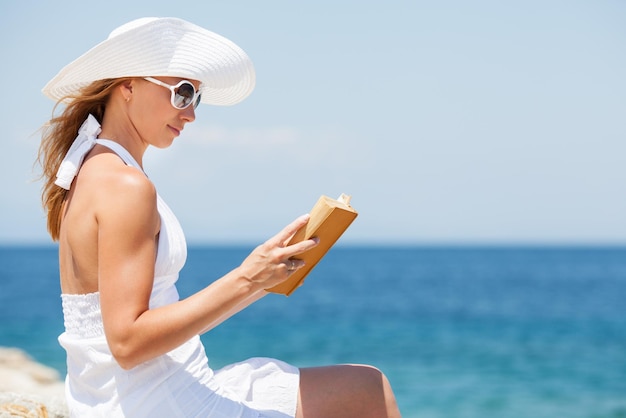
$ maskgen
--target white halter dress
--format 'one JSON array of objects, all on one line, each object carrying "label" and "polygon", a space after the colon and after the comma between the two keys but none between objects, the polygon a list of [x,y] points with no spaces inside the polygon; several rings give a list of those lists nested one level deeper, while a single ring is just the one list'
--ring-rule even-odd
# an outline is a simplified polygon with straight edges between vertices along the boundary
[{"label": "white halter dress", "polygon": [[[286,418],[295,416],[299,383],[299,369],[280,361],[264,358],[255,358],[214,371],[209,367],[204,348],[198,335],[167,354],[146,362],[130,370],[124,370],[117,364],[108,347],[103,327],[98,293],[76,295],[62,294],[65,331],[59,337],[59,341],[67,353],[66,397],[72,417],[140,418],[144,417],[185,418],[196,417],[245,418],[260,417]],[[186,259],[187,250],[183,232],[175,216],[159,195],[157,204],[161,220],[154,283],[150,299],[150,309],[176,302],[179,298],[175,284]],[[127,164],[142,170],[129,153],[116,142],[96,139],[100,124],[91,116],[83,125],[75,144],[69,152],[59,173],[58,185],[69,187],[87,152],[97,143],[110,148]]]}]

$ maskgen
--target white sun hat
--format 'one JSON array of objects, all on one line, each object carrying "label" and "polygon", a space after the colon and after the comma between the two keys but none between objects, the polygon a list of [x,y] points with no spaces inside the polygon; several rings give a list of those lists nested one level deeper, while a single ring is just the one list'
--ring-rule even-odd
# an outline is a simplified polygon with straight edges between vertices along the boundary
[{"label": "white sun hat", "polygon": [[98,80],[125,77],[168,76],[200,81],[201,102],[214,105],[233,105],[245,99],[255,87],[255,73],[253,65],[247,54],[230,40],[199,26],[178,18],[141,18],[125,24],[112,31],[109,37],[63,68],[42,90],[45,95],[56,101],[78,94],[80,89]]}]

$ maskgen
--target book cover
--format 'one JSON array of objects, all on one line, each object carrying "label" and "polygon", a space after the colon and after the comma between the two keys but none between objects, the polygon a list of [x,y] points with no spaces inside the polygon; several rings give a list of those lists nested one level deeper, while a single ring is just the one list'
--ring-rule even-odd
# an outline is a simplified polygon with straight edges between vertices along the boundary
[{"label": "book cover", "polygon": [[327,196],[321,196],[310,212],[310,221],[294,235],[288,244],[292,244],[315,237],[319,238],[319,245],[295,257],[304,261],[305,265],[291,274],[287,280],[266,290],[270,292],[282,294],[289,296],[299,287],[310,272],[337,241],[354,220],[358,214],[350,204],[350,196],[343,194],[337,199],[333,199]]}]

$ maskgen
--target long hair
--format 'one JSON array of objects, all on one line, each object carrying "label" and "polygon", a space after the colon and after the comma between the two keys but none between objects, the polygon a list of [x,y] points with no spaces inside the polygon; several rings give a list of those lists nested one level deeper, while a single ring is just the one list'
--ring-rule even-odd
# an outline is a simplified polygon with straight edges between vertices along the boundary
[{"label": "long hair", "polygon": [[44,182],[42,188],[42,203],[47,215],[47,230],[55,242],[59,239],[62,216],[63,206],[67,191],[55,184],[56,174],[62,161],[77,135],[80,127],[90,113],[101,123],[103,118],[106,106],[113,90],[128,79],[119,79],[108,79],[96,81],[85,87],[77,95],[65,97],[56,104],[55,108],[65,100],[70,101],[60,115],[54,117],[54,110],[52,119],[43,127],[42,139],[39,149],[37,159],[42,168],[41,178]]}]

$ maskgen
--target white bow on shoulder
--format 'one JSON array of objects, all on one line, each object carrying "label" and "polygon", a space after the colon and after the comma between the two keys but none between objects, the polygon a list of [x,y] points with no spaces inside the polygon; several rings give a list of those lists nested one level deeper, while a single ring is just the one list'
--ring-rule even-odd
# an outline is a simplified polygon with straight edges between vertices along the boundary
[{"label": "white bow on shoulder", "polygon": [[73,180],[77,174],[80,167],[87,153],[95,146],[97,137],[101,130],[101,126],[93,115],[90,114],[80,127],[78,134],[64,158],[57,172],[55,184],[67,190],[69,190]]}]

